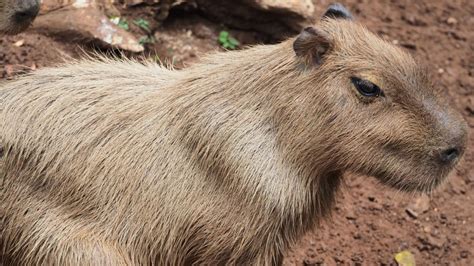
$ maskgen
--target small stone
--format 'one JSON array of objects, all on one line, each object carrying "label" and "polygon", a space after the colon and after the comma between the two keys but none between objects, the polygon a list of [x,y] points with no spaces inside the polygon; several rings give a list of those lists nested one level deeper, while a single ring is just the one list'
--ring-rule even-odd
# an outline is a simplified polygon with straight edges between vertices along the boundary
[{"label": "small stone", "polygon": [[306,266],[316,266],[316,263],[313,262],[307,259],[306,258],[303,262],[303,265]]},{"label": "small stone", "polygon": [[[73,39],[87,39],[96,44],[128,51],[133,52],[143,52],[144,48],[139,42],[133,34],[119,27],[113,23],[97,5],[93,5],[89,3],[91,1],[77,1],[74,3],[88,3],[83,6],[74,5],[65,7],[52,5],[53,10],[38,17],[35,21],[35,28],[37,32],[53,36],[64,36],[65,33]],[[50,3],[55,1],[49,1]]]},{"label": "small stone", "polygon": [[439,68],[438,71],[439,74],[442,74],[446,71],[442,68]]},{"label": "small stone", "polygon": [[322,243],[321,243],[319,247],[317,248],[317,252],[319,253],[323,253],[327,251],[328,250],[326,245]]},{"label": "small stone", "polygon": [[430,200],[429,196],[425,195],[421,195],[423,196],[418,197],[414,202],[410,203],[406,210],[408,214],[414,218],[417,218],[419,215],[428,211],[430,206]]},{"label": "small stone", "polygon": [[400,45],[408,49],[413,50],[417,50],[417,46],[415,44],[411,43],[403,43]]},{"label": "small stone", "polygon": [[436,248],[438,249],[442,248],[445,242],[446,242],[446,238],[441,236],[439,237],[434,237],[430,235],[425,236],[427,237],[419,237],[420,242],[424,245],[428,246],[432,248]]},{"label": "small stone", "polygon": [[14,68],[13,65],[7,64],[9,65],[5,65],[4,68],[5,71],[8,77],[9,75],[9,77],[13,76],[14,72]]},{"label": "small stone", "polygon": [[406,211],[409,216],[415,219],[417,219],[418,215],[418,213],[413,210],[409,208],[407,208]]},{"label": "small stone", "polygon": [[453,25],[454,25],[458,23],[458,22],[455,18],[451,17],[449,17],[446,22],[448,23],[446,24]]},{"label": "small stone", "polygon": [[469,251],[465,250],[463,250],[462,252],[461,250],[460,257],[464,259],[465,259],[469,257]]},{"label": "small stone", "polygon": [[14,43],[14,46],[19,47],[24,46],[22,45],[26,42],[25,41],[23,38],[22,40],[20,40]]},{"label": "small stone", "polygon": [[395,39],[395,40],[392,41],[392,44],[397,45],[399,44],[399,41]]},{"label": "small stone", "polygon": [[347,220],[356,220],[357,217],[356,216],[354,212],[350,210],[348,210],[345,217],[346,217]]}]

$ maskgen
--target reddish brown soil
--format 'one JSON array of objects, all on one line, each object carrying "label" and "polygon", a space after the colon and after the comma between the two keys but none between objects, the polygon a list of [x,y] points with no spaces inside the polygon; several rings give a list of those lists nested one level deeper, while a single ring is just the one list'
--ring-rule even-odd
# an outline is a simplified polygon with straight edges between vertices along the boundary
[{"label": "reddish brown soil", "polygon": [[[442,1],[438,0],[406,1],[387,0],[382,3],[371,3],[367,0],[347,0],[342,2],[353,11],[358,20],[383,37],[406,48],[428,66],[437,84],[446,90],[446,97],[453,98],[453,103],[467,120],[470,128],[469,148],[460,166],[454,171],[445,185],[431,195],[428,208],[415,218],[406,212],[406,208],[416,201],[416,196],[397,193],[390,189],[377,184],[373,178],[348,175],[331,218],[326,221],[314,232],[305,236],[286,257],[284,265],[315,265],[319,264],[334,265],[392,265],[394,254],[405,249],[414,253],[418,265],[474,265],[474,65],[474,2],[469,0]],[[174,13],[158,30],[155,43],[148,45],[146,55],[183,67],[196,61],[201,54],[221,48],[216,43],[218,32],[226,28],[196,14],[179,12]],[[22,71],[56,64],[68,56],[77,57],[79,53],[76,44],[63,42],[29,32],[17,36],[0,38],[0,77],[5,78]],[[271,40],[254,32],[230,30],[243,44],[263,43]],[[137,8],[124,12],[125,16],[151,18],[151,8]],[[319,15],[330,1],[315,1],[317,8],[315,16]],[[144,34],[132,26],[132,31],[138,35]],[[20,47],[13,44],[18,41],[24,41]]]}]

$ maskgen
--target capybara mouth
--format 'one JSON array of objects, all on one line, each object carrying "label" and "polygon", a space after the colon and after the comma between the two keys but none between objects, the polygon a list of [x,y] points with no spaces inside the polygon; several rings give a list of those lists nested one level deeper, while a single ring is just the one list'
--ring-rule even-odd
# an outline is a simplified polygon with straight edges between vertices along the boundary
[{"label": "capybara mouth", "polygon": [[400,174],[399,172],[394,174],[387,171],[381,171],[376,173],[372,175],[377,179],[383,184],[399,191],[409,193],[415,192],[422,193],[430,193],[437,188],[447,180],[448,173],[450,172],[450,169],[447,170],[433,171],[422,173],[423,174],[418,173],[416,174],[407,172]]}]

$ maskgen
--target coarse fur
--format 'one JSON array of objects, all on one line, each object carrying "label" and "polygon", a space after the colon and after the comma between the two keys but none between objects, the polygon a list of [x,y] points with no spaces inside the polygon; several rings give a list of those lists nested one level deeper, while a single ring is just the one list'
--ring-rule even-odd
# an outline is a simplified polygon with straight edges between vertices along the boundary
[{"label": "coarse fur", "polygon": [[40,0],[0,0],[0,34],[15,34],[25,30],[28,26],[32,23],[39,11],[40,5]]},{"label": "coarse fur", "polygon": [[[330,210],[343,173],[350,172],[374,176],[386,184],[404,191],[430,191],[445,178],[455,164],[440,164],[436,159],[440,149],[456,145],[462,153],[466,140],[466,127],[459,114],[446,103],[442,92],[433,89],[425,73],[409,54],[375,36],[357,23],[342,19],[324,19],[312,30],[280,44],[257,46],[241,51],[212,54],[188,69],[173,71],[154,64],[145,65],[130,61],[86,60],[55,68],[42,69],[3,86],[0,90],[0,134],[4,147],[4,176],[0,183],[1,243],[5,254],[18,263],[29,265],[153,265],[222,264],[267,265],[280,264],[283,252]],[[351,84],[351,76],[364,77],[379,85],[385,91],[385,98],[364,99]]]}]

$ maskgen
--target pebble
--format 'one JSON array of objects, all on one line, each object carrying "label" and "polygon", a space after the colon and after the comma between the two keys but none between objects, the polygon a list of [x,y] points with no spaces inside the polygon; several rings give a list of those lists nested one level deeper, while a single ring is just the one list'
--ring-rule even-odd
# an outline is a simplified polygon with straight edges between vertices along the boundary
[{"label": "pebble", "polygon": [[466,258],[470,257],[469,256],[469,252],[466,250],[462,250],[464,251],[461,251],[460,257],[465,259]]},{"label": "pebble", "polygon": [[414,202],[410,203],[408,207],[407,206],[406,211],[411,217],[416,219],[419,215],[428,211],[430,207],[430,200],[429,196],[425,195],[421,195],[423,196],[418,197]]},{"label": "pebble", "polygon": [[458,22],[455,18],[451,17],[449,17],[446,22],[448,23],[446,24],[453,25],[454,25],[458,23]]}]

